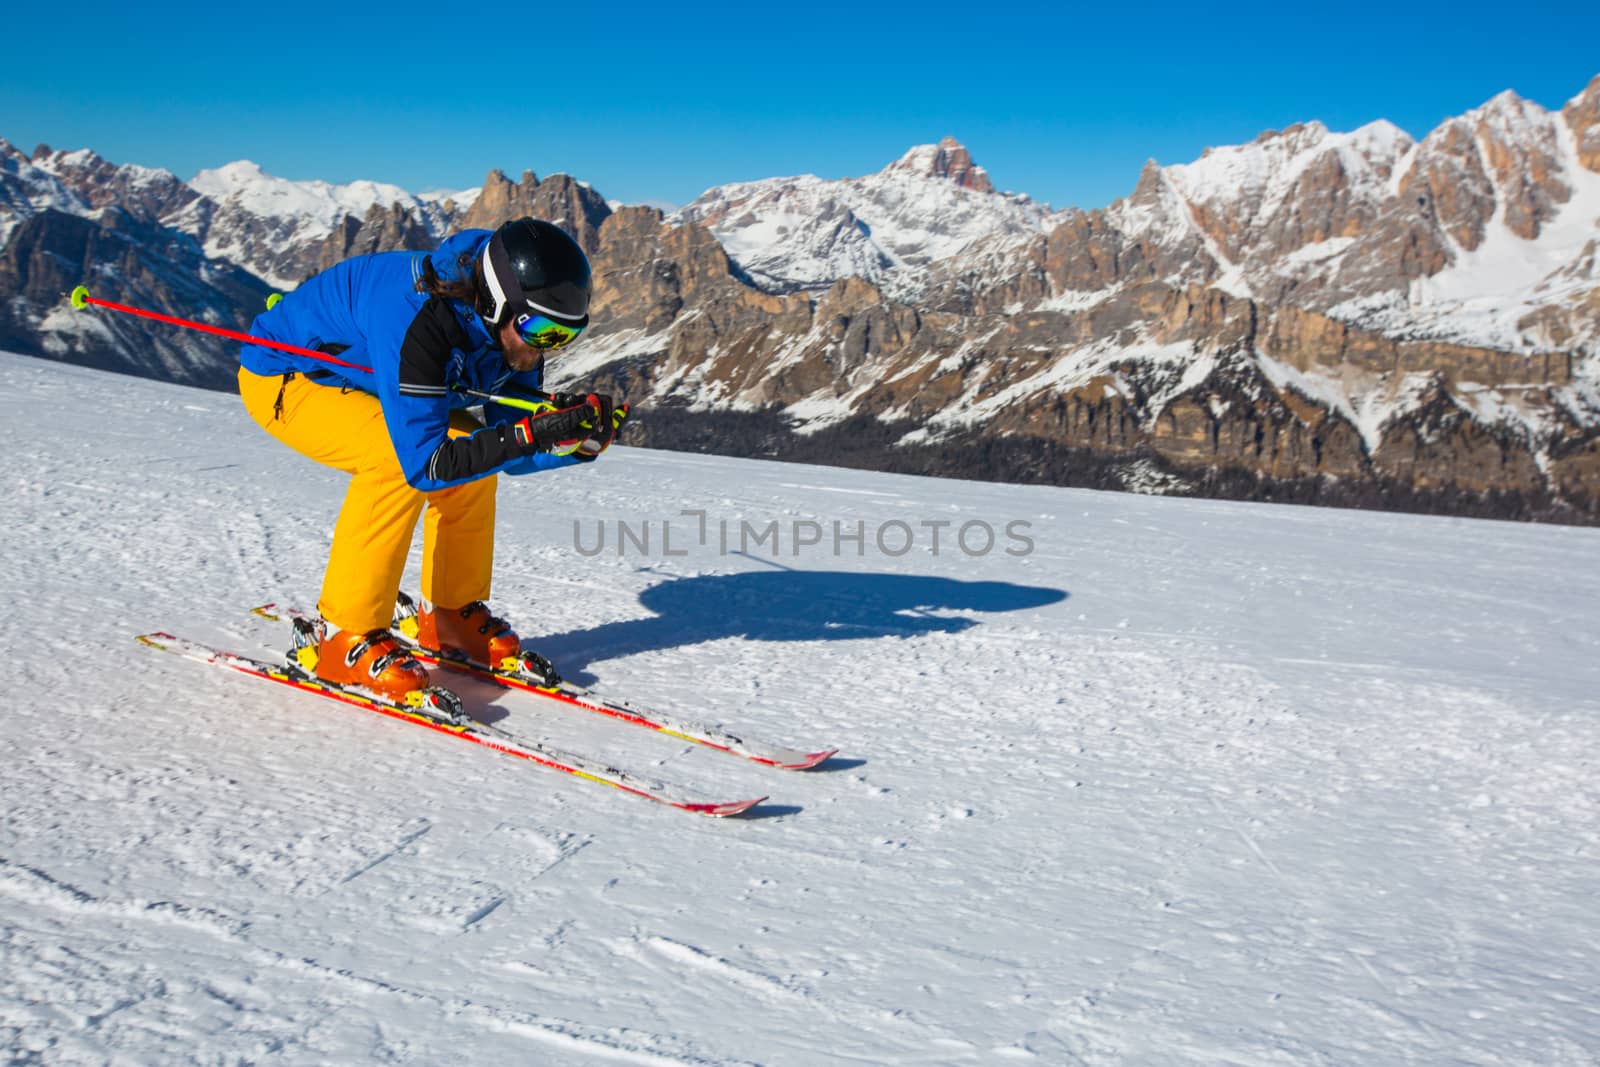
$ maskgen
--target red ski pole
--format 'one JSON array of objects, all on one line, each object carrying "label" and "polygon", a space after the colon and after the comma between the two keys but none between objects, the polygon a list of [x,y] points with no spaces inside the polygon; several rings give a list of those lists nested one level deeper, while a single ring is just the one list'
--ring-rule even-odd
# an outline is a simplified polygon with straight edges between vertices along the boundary
[{"label": "red ski pole", "polygon": [[[86,287],[81,284],[70,293],[71,306],[79,311],[90,305],[200,331],[260,346],[308,357],[339,366],[372,374],[371,368],[343,360],[324,352],[258,337],[244,333],[91,297]],[[542,414],[555,410],[548,402],[481,392],[458,386],[458,390],[494,403]],[[276,299],[269,299],[269,309],[276,303]]]},{"label": "red ski pole", "polygon": [[200,331],[247,343],[308,357],[339,366],[372,374],[372,368],[339,359],[327,353],[298,346],[257,337],[244,333],[142,309],[93,298],[84,285],[78,285],[70,295],[71,306],[79,311],[90,305]]}]

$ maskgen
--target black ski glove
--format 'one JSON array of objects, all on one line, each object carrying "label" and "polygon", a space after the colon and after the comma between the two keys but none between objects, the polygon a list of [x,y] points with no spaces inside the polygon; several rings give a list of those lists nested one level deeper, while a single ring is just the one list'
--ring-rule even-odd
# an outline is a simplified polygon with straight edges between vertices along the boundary
[{"label": "black ski glove", "polygon": [[565,409],[586,403],[591,399],[599,400],[608,410],[611,406],[611,398],[605,394],[596,394],[553,393],[544,395],[548,402],[560,409]]},{"label": "black ski glove", "polygon": [[558,399],[576,401],[567,405],[557,405],[556,409],[548,412],[531,414],[513,424],[512,429],[520,452],[524,455],[543,452],[559,455],[573,454],[601,423],[601,398],[595,395],[584,397],[562,396]]},{"label": "black ski glove", "polygon": [[626,402],[619,406],[608,410],[602,407],[601,418],[595,432],[581,442],[574,456],[580,460],[591,461],[596,458],[614,442],[630,412],[630,407]]}]

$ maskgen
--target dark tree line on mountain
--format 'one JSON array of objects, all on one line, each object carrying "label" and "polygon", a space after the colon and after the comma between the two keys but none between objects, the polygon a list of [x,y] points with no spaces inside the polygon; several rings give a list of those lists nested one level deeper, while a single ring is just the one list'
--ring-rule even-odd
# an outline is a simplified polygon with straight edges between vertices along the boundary
[{"label": "dark tree line on mountain", "polygon": [[693,412],[678,405],[656,405],[640,410],[630,422],[627,443],[646,447],[910,474],[1106,490],[1127,490],[1138,476],[1165,476],[1164,495],[1338,507],[1524,521],[1600,524],[1600,515],[1585,513],[1545,492],[1477,491],[1451,485],[1424,489],[1384,476],[1360,481],[1321,476],[1271,480],[1240,466],[1218,465],[1198,474],[1192,469],[1178,470],[1150,449],[1115,457],[1032,438],[955,438],[935,444],[897,445],[916,425],[859,415],[813,433],[797,434],[777,412]]}]

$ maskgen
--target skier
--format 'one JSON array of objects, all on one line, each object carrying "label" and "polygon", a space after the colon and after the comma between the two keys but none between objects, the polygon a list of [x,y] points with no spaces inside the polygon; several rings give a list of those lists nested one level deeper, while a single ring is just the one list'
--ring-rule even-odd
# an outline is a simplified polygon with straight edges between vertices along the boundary
[{"label": "skier", "polygon": [[[580,246],[557,225],[523,217],[491,231],[474,229],[450,237],[433,253],[390,252],[352,258],[312,277],[254,320],[251,335],[326,352],[337,366],[249,343],[242,347],[238,386],[246,409],[270,435],[309,458],[352,475],[337,523],[318,606],[314,670],[327,682],[361,686],[402,705],[429,685],[426,671],[389,627],[418,516],[424,524],[418,644],[495,666],[521,653],[518,635],[489,609],[497,475],[544,472],[595,459],[609,445],[628,410],[603,396],[543,393],[543,359],[579,337],[589,321],[590,267]],[[464,389],[543,402],[538,412],[487,402],[481,422],[465,409],[476,402]]]}]

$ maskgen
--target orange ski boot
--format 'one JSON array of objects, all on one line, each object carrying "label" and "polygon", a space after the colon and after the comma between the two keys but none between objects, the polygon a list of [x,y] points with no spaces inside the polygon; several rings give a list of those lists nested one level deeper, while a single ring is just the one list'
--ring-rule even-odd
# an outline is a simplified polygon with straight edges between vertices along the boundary
[{"label": "orange ski boot", "polygon": [[399,705],[415,703],[416,694],[430,686],[427,672],[397,637],[387,629],[377,629],[365,634],[343,631],[324,632],[316,648],[315,674],[323,680],[341,685],[363,687]]},{"label": "orange ski boot", "polygon": [[508,622],[494,616],[483,601],[476,601],[457,609],[437,607],[423,599],[417,615],[417,645],[446,655],[463,658],[492,669],[516,670],[521,651],[521,641]]}]

